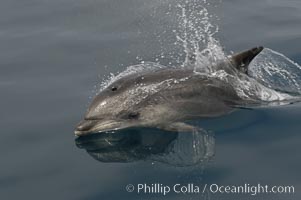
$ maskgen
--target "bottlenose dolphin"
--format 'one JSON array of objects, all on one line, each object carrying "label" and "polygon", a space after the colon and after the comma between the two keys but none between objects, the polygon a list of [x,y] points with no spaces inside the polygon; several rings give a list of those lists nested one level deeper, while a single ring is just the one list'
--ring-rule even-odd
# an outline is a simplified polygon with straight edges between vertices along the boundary
[{"label": "bottlenose dolphin", "polygon": [[[110,84],[95,97],[88,110],[84,118],[78,125],[75,131],[75,135],[80,136],[86,135],[92,133],[103,132],[133,127],[153,127],[171,131],[178,131],[183,132],[192,131],[197,128],[184,122],[194,119],[220,116],[230,112],[237,107],[241,107],[251,102],[241,98],[232,85],[221,79],[203,75],[195,72],[194,67],[183,67],[181,68],[167,68],[143,71],[124,76]],[[231,56],[226,59],[215,64],[211,67],[217,69],[222,69],[227,73],[236,76],[246,75],[249,63],[263,50],[263,47],[257,47],[250,50]]]}]

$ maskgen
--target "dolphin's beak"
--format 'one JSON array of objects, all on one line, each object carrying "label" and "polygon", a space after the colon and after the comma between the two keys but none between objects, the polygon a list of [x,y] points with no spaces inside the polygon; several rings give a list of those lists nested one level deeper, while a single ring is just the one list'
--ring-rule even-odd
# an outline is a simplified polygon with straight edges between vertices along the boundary
[{"label": "dolphin's beak", "polygon": [[86,120],[82,120],[77,126],[74,132],[76,136],[82,136],[87,135],[93,133],[103,132],[107,131],[120,129],[123,123],[118,121],[112,120],[97,120],[99,119],[94,120],[93,118],[93,120],[87,119],[89,120],[84,119]]},{"label": "dolphin's beak", "polygon": [[82,120],[77,126],[75,130],[75,135],[79,136],[84,135],[92,130],[95,125],[97,124],[97,120]]}]

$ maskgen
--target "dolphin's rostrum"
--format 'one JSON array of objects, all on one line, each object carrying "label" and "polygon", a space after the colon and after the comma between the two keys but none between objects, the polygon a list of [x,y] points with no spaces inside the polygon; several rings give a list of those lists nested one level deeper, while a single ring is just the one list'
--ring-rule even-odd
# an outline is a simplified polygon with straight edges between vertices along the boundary
[{"label": "dolphin's rostrum", "polygon": [[[232,85],[222,79],[206,76],[201,73],[196,73],[193,67],[183,67],[181,68],[167,68],[148,70],[124,76],[112,83],[100,92],[95,98],[89,108],[84,118],[78,125],[75,131],[75,135],[82,136],[91,133],[103,132],[131,127],[154,127],[171,131],[191,131],[196,128],[183,122],[193,119],[219,116],[230,112],[236,107],[243,106],[254,101],[242,99]],[[257,47],[252,49],[230,57],[218,63],[214,64],[213,68],[223,70],[227,73],[236,76],[246,75],[248,71],[247,68],[252,59],[262,51],[264,47]]]}]

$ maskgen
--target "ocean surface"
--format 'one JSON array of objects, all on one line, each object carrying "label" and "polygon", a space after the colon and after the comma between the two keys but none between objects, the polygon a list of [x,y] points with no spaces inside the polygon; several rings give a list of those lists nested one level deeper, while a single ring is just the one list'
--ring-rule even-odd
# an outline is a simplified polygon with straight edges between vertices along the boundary
[{"label": "ocean surface", "polygon": [[[0,7],[0,107],[1,111],[0,158],[0,200],[38,199],[49,200],[147,199],[179,199],[246,200],[250,199],[263,200],[299,200],[301,196],[301,103],[252,109],[240,109],[226,116],[194,122],[205,130],[206,134],[195,134],[171,133],[153,129],[136,129],[79,139],[74,136],[74,129],[83,116],[91,100],[97,92],[102,82],[113,73],[121,72],[128,66],[147,61],[158,62],[164,65],[178,64],[182,59],[183,48],[175,43],[176,37],[174,33],[181,29],[177,20],[176,1],[168,0],[143,1],[139,0],[62,0],[29,0],[25,1],[3,0]],[[208,1],[206,5],[213,24],[219,27],[218,32],[213,36],[218,40],[226,53],[237,52],[261,45],[281,53],[295,62],[301,64],[301,0],[236,0]],[[256,186],[259,184],[271,186],[294,186],[294,193],[245,194],[213,192],[207,189],[203,192],[204,185],[235,186]],[[171,192],[167,194],[151,192],[137,191],[138,184],[145,184],[151,188],[168,186],[172,189],[175,184],[186,186],[192,184],[201,188],[199,193]],[[133,186],[134,192],[126,191]],[[295,79],[300,82],[300,76]]]}]

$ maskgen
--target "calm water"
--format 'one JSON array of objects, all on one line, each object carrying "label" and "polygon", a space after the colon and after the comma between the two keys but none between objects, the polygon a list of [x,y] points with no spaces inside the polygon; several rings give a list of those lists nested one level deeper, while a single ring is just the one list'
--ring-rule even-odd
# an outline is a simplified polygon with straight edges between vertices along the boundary
[{"label": "calm water", "polygon": [[[65,0],[29,0],[25,1],[3,0],[0,7],[0,56],[1,126],[2,130],[0,144],[1,167],[0,174],[0,199],[141,199],[285,199],[296,200],[301,198],[300,160],[301,142],[301,104],[252,110],[240,110],[228,116],[197,122],[201,127],[214,132],[215,155],[208,164],[191,167],[178,167],[153,161],[151,155],[164,151],[165,145],[176,139],[178,135],[170,135],[161,139],[157,132],[158,140],[164,144],[150,144],[155,150],[139,150],[142,140],[138,130],[134,131],[135,136],[128,136],[128,132],[119,138],[108,138],[113,142],[125,141],[118,149],[108,148],[104,158],[99,162],[77,146],[92,148],[97,150],[97,144],[84,143],[76,145],[73,129],[83,115],[95,92],[94,86],[100,83],[103,77],[112,72],[122,71],[126,66],[137,63],[141,59],[151,61],[160,53],[175,51],[170,45],[173,37],[163,32],[172,29],[176,26],[165,12],[168,8],[168,1],[110,0],[93,1]],[[262,1],[234,0],[226,0],[211,10],[221,18],[219,22],[221,31],[217,35],[227,52],[247,49],[257,45],[263,45],[283,53],[297,62],[301,63],[301,0],[266,0]],[[294,185],[296,194],[272,194],[255,196],[231,194],[197,194],[187,195],[171,193],[165,196],[157,195],[130,193],[126,192],[125,186],[130,183],[135,185],[139,183],[158,183],[171,186],[177,183],[201,185],[213,183],[223,185],[263,184],[274,185]],[[123,162],[134,161],[127,163],[113,163],[109,161],[118,161],[118,156],[110,152],[122,152]],[[134,143],[128,143],[127,137],[135,137]],[[166,59],[160,60],[163,64],[173,61]],[[131,147],[138,147],[138,151],[133,153]],[[103,138],[98,138],[98,142],[104,142]],[[162,35],[159,41],[158,34]]]}]

